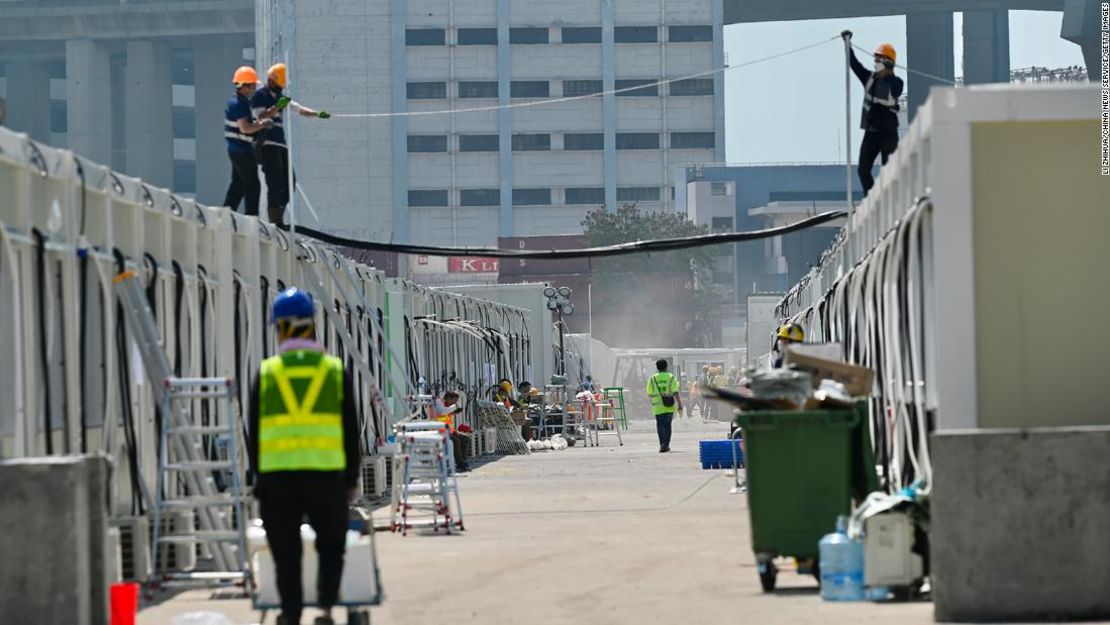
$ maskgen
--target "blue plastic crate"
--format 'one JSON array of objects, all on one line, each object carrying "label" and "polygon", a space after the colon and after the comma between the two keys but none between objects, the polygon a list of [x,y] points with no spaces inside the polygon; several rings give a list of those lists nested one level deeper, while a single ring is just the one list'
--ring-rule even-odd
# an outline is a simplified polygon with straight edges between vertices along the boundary
[{"label": "blue plastic crate", "polygon": [[741,439],[720,439],[716,440],[704,440],[699,442],[699,458],[703,469],[716,469],[733,468],[733,448],[735,449],[737,462],[742,466],[744,462],[744,456],[740,444]]}]

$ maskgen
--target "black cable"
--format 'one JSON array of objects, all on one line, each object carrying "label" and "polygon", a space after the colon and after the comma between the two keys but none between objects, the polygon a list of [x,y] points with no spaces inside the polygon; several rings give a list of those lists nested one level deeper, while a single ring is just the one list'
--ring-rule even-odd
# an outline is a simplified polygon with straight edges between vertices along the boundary
[{"label": "black cable", "polygon": [[36,257],[37,293],[39,340],[39,348],[41,364],[41,370],[43,378],[41,387],[44,391],[44,406],[43,421],[46,455],[53,455],[52,426],[52,396],[47,338],[45,303],[45,237],[41,231],[36,228],[32,228],[32,234],[35,240]]},{"label": "black cable", "polygon": [[[269,296],[269,279],[264,275],[260,275],[259,278],[261,298],[261,308],[260,306],[263,330],[268,326]],[[267,332],[263,331],[262,350],[262,355],[263,361],[269,357],[269,341],[266,336]]]},{"label": "black cable", "polygon": [[[127,338],[124,319],[124,308],[117,298],[116,305],[116,346],[119,376],[121,411],[129,467],[132,501],[132,515],[145,515],[145,507],[141,497],[141,492],[137,446],[137,437],[131,400],[129,356],[127,349]],[[116,259],[118,274],[126,270],[126,258],[119,249],[115,248],[112,252]],[[109,414],[105,418],[112,418]]]},{"label": "black cable", "polygon": [[[207,272],[203,265],[198,264],[197,269],[198,279],[198,299],[199,307],[198,330],[200,342],[200,374],[202,378],[208,376],[207,339],[207,312],[208,296],[206,284]],[[200,402],[201,426],[210,426],[210,410],[209,403],[207,400]],[[203,439],[203,445],[207,447],[207,439]]]},{"label": "black cable", "polygon": [[87,371],[87,298],[88,276],[88,254],[81,254],[79,261],[79,371],[78,373],[81,396],[79,413],[80,433],[80,450],[83,454],[88,452],[87,437],[88,421],[85,398]]},{"label": "black cable", "polygon": [[185,285],[185,280],[183,270],[180,264],[175,259],[172,263],[172,267],[175,277],[174,309],[175,331],[175,352],[174,367],[175,375],[182,376],[182,323],[183,301]]},{"label": "black cable", "polygon": [[[480,256],[502,258],[533,259],[568,259],[615,256],[648,252],[661,252],[732,243],[760,240],[799,231],[845,217],[845,211],[831,211],[816,215],[788,225],[753,231],[705,234],[674,238],[641,241],[605,246],[568,250],[512,250],[495,248],[469,247],[427,246],[366,241],[341,237],[299,225],[295,227],[296,233],[303,234],[326,243],[357,249],[432,256]],[[290,226],[279,226],[288,231]]]},{"label": "black cable", "polygon": [[[79,262],[79,368],[78,375],[81,395],[79,412],[80,434],[80,447],[81,453],[87,453],[88,449],[87,433],[88,419],[85,397],[87,374],[87,315],[88,255],[86,249],[80,246],[78,250]],[[87,197],[87,184],[84,169],[78,156],[73,154],[75,168],[80,180],[80,235],[84,235],[86,231]]]}]

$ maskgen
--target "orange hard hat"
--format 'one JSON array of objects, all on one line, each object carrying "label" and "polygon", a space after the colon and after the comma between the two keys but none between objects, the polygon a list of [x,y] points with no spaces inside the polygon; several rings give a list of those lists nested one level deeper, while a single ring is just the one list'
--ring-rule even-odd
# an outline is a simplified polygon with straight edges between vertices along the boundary
[{"label": "orange hard hat", "polygon": [[277,63],[270,67],[267,72],[268,78],[275,83],[278,87],[283,88],[286,86],[287,76],[287,69],[285,63]]},{"label": "orange hard hat", "polygon": [[258,77],[254,68],[249,66],[241,66],[235,71],[232,82],[237,85],[254,84],[258,83]]},{"label": "orange hard hat", "polygon": [[897,57],[895,49],[893,45],[889,43],[883,43],[876,48],[874,54],[878,56],[883,56],[890,59],[892,62],[896,61],[896,57]]}]

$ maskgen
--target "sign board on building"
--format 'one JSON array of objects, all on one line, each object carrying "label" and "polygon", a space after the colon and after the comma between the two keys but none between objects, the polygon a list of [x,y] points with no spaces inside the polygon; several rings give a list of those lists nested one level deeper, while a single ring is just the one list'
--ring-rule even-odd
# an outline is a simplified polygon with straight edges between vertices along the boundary
[{"label": "sign board on building", "polygon": [[499,270],[499,259],[486,257],[448,257],[448,273],[497,273]]}]

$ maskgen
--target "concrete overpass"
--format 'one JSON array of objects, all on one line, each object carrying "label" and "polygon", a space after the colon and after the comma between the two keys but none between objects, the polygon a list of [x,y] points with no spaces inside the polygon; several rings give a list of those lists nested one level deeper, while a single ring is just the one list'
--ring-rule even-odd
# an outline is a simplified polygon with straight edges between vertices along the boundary
[{"label": "concrete overpass", "polygon": [[8,125],[46,143],[51,140],[51,130],[60,120],[51,121],[51,78],[65,77],[65,137],[67,146],[80,154],[165,187],[174,187],[173,54],[191,58],[194,101],[195,154],[197,194],[209,203],[219,203],[228,180],[221,126],[223,104],[230,92],[230,70],[244,62],[243,50],[254,46],[255,0],[196,0],[157,2],[129,2],[120,0],[9,0],[0,3],[0,59],[6,76]]},{"label": "concrete overpass", "polygon": [[[953,12],[963,12],[964,74],[965,83],[1007,82],[1009,78],[1009,38],[1007,10],[1038,10],[1061,11],[1065,14],[1060,36],[1082,47],[1089,78],[1096,81],[1099,66],[1098,3],[1094,0],[724,0],[725,24],[776,21],[850,18],[895,15],[906,15],[907,55],[913,69],[952,80],[954,76]],[[911,117],[927,96],[930,87],[941,82],[911,74],[907,79],[907,91]]]}]

